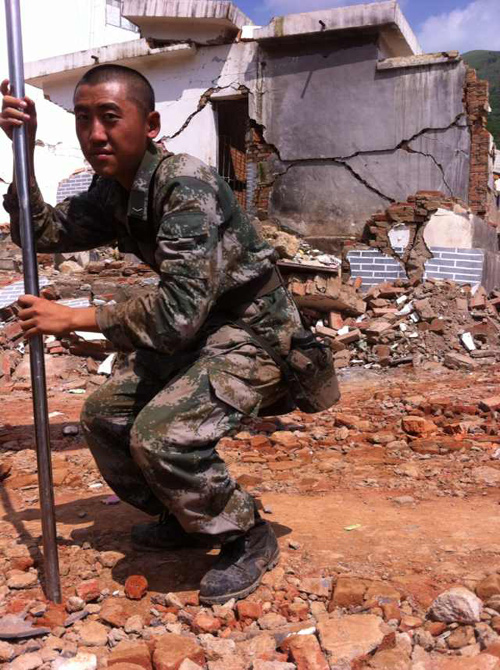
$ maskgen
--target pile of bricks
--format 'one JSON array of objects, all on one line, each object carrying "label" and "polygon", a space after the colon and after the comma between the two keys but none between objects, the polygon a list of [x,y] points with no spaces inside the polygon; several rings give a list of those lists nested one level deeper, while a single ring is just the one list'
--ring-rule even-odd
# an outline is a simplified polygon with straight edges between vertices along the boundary
[{"label": "pile of bricks", "polygon": [[[417,366],[442,365],[448,367],[472,370],[482,364],[500,360],[500,291],[493,291],[489,296],[481,285],[474,291],[468,286],[462,286],[450,281],[427,280],[423,282],[398,280],[393,283],[379,284],[362,297],[355,283],[341,285],[340,291],[337,283],[323,278],[314,282],[310,280],[305,284],[309,291],[307,306],[302,311],[319,336],[327,338],[333,351],[336,367],[361,366],[372,368],[389,367],[405,364]],[[296,297],[297,284],[293,281],[289,286]],[[315,303],[311,294],[315,285],[318,295]]]}]

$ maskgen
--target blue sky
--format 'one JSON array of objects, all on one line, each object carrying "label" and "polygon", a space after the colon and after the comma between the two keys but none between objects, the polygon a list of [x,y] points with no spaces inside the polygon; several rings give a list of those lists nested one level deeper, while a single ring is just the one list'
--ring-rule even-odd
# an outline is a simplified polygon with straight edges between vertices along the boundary
[{"label": "blue sky", "polygon": [[[500,0],[401,0],[400,5],[412,28],[419,38],[424,51],[430,52],[451,49],[457,49],[463,52],[474,49],[500,50]],[[296,12],[304,12],[351,4],[357,4],[356,0],[235,0],[237,5],[257,24],[265,24],[272,16]]]},{"label": "blue sky", "polygon": [[[462,8],[471,3],[466,0],[403,0],[400,4],[407,18],[412,25],[413,29],[417,30],[421,25],[429,16],[448,12]],[[259,0],[236,0],[236,4],[255,22],[260,21],[265,21],[273,15],[273,3],[269,2],[262,2]],[[340,3],[332,2],[328,3],[324,2],[315,2],[312,0],[303,0],[300,5],[303,9],[298,11],[311,11],[316,8],[327,7],[329,3],[332,6],[336,4],[353,4],[350,0]],[[276,10],[280,4],[276,3]],[[290,2],[290,5],[299,4]],[[285,6],[286,3],[281,3]]]}]

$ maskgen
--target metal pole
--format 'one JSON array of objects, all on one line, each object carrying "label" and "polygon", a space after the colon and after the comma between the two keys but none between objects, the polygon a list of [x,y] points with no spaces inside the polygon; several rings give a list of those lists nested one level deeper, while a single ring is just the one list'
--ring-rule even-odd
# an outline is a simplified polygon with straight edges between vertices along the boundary
[{"label": "metal pole", "polygon": [[[46,596],[55,603],[61,603],[61,594],[57,548],[51,461],[43,340],[41,334],[30,338],[29,344],[38,469],[39,495],[41,512]],[[24,125],[14,130],[13,139],[16,185],[19,202],[24,280],[25,293],[39,296],[38,271],[29,197],[29,165],[27,135]],[[5,0],[10,82],[13,95],[18,98],[23,98],[25,94],[21,23],[19,0]]]}]

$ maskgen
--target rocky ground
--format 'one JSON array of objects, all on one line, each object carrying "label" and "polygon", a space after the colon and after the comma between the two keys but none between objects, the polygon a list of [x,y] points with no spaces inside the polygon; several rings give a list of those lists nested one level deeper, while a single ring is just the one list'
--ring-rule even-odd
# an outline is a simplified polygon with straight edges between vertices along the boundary
[{"label": "rocky ground", "polygon": [[[217,552],[190,551],[142,555],[132,550],[129,535],[131,525],[146,517],[115,499],[100,477],[77,427],[81,402],[92,389],[92,375],[83,381],[76,370],[50,386],[49,401],[63,604],[50,605],[43,594],[43,562],[30,391],[21,383],[1,387],[0,459],[0,661],[10,670],[87,670],[114,666],[114,670],[197,670],[318,670],[355,668],[440,670],[500,668],[500,491],[500,438],[498,434],[500,367],[493,362],[486,368],[451,371],[436,364],[432,370],[404,366],[389,370],[348,370],[343,373],[341,404],[315,417],[298,413],[248,422],[238,434],[224,440],[221,449],[235,477],[255,494],[278,536],[282,552],[280,565],[266,575],[261,586],[244,601],[210,608],[199,606],[197,589],[200,578],[212,563]],[[73,394],[78,380],[84,393]],[[16,630],[28,636],[16,640]]]}]

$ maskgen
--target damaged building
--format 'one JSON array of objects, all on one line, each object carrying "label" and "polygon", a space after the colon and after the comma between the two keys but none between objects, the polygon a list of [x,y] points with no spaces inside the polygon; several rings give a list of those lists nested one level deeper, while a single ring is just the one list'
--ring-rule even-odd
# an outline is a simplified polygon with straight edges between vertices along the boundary
[{"label": "damaged building", "polygon": [[[384,237],[390,248],[380,243],[369,218],[407,200],[419,191],[438,192],[455,202],[453,208],[437,206],[432,218],[444,223],[429,238],[431,266],[423,269],[432,277],[483,280],[485,268],[496,270],[496,242],[496,233],[489,226],[498,219],[493,178],[494,142],[485,127],[488,110],[488,88],[454,51],[425,55],[396,1],[391,1],[275,17],[266,27],[255,26],[232,2],[200,0],[123,0],[122,17],[139,27],[141,39],[59,56],[27,65],[28,82],[43,89],[52,101],[70,110],[75,83],[95,63],[118,63],[135,68],[149,78],[155,90],[162,121],[162,143],[173,152],[188,152],[218,168],[248,212],[262,220],[270,218],[326,251],[342,254],[353,275],[361,277],[366,286],[406,274],[401,262],[405,247],[423,236],[413,228],[418,224],[400,215],[385,220],[395,233]],[[82,188],[91,176],[80,174],[61,185],[63,196]],[[449,273],[450,267],[466,271]]]}]

